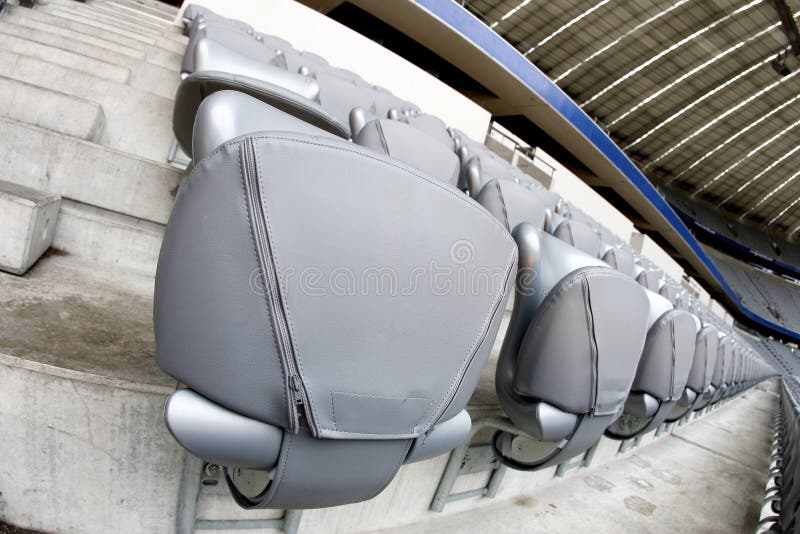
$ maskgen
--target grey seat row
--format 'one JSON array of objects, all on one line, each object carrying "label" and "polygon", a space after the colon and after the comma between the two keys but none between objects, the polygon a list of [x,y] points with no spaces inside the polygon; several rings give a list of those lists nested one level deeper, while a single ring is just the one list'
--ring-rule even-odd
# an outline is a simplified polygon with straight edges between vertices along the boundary
[{"label": "grey seat row", "polygon": [[800,386],[793,376],[784,376],[781,381],[780,399],[774,425],[769,474],[766,486],[765,502],[762,509],[761,518],[756,532],[761,533],[773,532],[778,533],[791,533],[800,532],[800,524],[797,520],[797,513],[800,506],[800,486],[798,482],[798,455],[800,451]]},{"label": "grey seat row", "polygon": [[[173,119],[176,138],[194,160],[167,225],[156,277],[154,316],[158,365],[188,387],[172,395],[164,411],[168,428],[180,445],[209,462],[268,471],[270,482],[259,496],[244,496],[227,476],[232,494],[243,507],[302,508],[339,505],[371,498],[388,485],[401,465],[442,454],[468,439],[471,423],[465,408],[484,369],[514,284],[514,304],[497,367],[496,387],[501,406],[521,432],[496,434],[493,447],[501,461],[524,470],[556,464],[587,449],[604,434],[625,438],[732,394],[770,373],[741,341],[719,343],[717,330],[669,299],[659,274],[644,265],[624,243],[539,183],[434,116],[279,39],[257,33],[249,25],[191,6],[185,14],[190,41]],[[740,347],[722,355],[718,345]]]},{"label": "grey seat row", "polygon": [[420,112],[416,105],[395,96],[388,90],[368,83],[356,73],[329,65],[325,59],[315,54],[296,50],[285,40],[256,32],[251,26],[243,22],[222,17],[204,8],[190,6],[184,13],[189,41],[182,66],[183,80],[178,91],[173,121],[178,142],[188,154],[191,150],[191,133],[196,110],[203,98],[216,91],[228,89],[244,92],[327,131],[344,138],[351,137],[350,113],[353,108],[362,107],[375,116],[385,116],[390,112],[407,114]]}]

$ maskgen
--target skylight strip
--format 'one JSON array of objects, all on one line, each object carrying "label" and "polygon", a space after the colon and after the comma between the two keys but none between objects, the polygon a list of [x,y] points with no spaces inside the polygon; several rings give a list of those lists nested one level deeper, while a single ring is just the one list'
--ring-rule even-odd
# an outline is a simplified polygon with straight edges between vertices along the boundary
[{"label": "skylight strip", "polygon": [[776,87],[786,82],[791,79],[800,72],[800,71],[795,71],[790,74],[781,78],[759,90],[705,124],[688,136],[684,138],[664,152],[656,158],[645,165],[644,170],[657,163],[682,146],[708,129],[724,119],[731,114],[737,111],[759,97]]},{"label": "skylight strip", "polygon": [[624,75],[608,85],[587,100],[579,105],[583,107],[603,96],[620,84],[634,76],[660,59],[685,45],[698,37],[733,18],[738,15],[762,3],[764,0],[753,0],[745,5],[740,7],[732,12],[684,38],[670,46],[628,72]]},{"label": "skylight strip", "polygon": [[[773,58],[769,57],[749,67],[732,78],[717,86],[699,97],[683,108],[674,113],[630,143],[622,149],[627,150],[640,143],[654,133],[673,121],[677,118],[712,96],[761,67],[769,63]],[[783,50],[791,48],[787,46]]]},{"label": "skylight strip", "polygon": [[800,170],[799,170],[785,180],[765,196],[763,197],[755,204],[743,213],[739,218],[740,221],[744,219],[749,213],[755,210],[770,198],[785,187],[795,180],[800,174]]},{"label": "skylight strip", "polygon": [[668,184],[678,179],[717,152],[746,133],[794,102],[800,99],[800,94],[799,94],[766,113],[754,121],[750,122],[743,128],[734,134],[730,135],[727,139],[706,153],[672,178],[667,182]]},{"label": "skylight strip", "polygon": [[764,169],[739,187],[723,201],[716,205],[721,207],[742,191],[787,159],[799,150],[800,150],[800,145],[796,145],[793,149],[786,153],[778,159],[774,161]]},{"label": "skylight strip", "polygon": [[693,196],[698,194],[705,190],[742,163],[778,139],[788,131],[794,128],[800,123],[800,119],[781,130],[754,148],[714,177],[702,187],[694,192]]},{"label": "skylight strip", "polygon": [[506,20],[525,7],[533,1],[531,0],[522,0],[519,4],[510,10],[506,13],[498,20],[494,22],[490,25],[490,29],[494,29],[497,25]]},{"label": "skylight strip", "polygon": [[610,2],[610,0],[603,0],[576,17],[575,17],[546,37],[528,50],[522,55],[527,56],[533,52],[537,48],[545,44],[563,32],[579,22],[583,19]]},{"label": "skylight strip", "polygon": [[[790,204],[769,221],[766,226],[770,226],[776,221],[782,217],[786,212],[797,204],[800,200],[800,195]],[[789,234],[790,238],[800,227],[800,225]]]},{"label": "skylight strip", "polygon": [[620,43],[628,37],[636,33],[640,30],[655,22],[676,9],[688,3],[691,0],[679,0],[666,9],[647,19],[600,49],[590,55],[565,71],[554,79],[554,82],[559,82],[597,57],[603,54]]},{"label": "skylight strip", "polygon": [[716,62],[726,57],[750,42],[761,37],[781,25],[781,23],[776,23],[741,41],[717,54],[711,58],[690,70],[638,103],[618,117],[606,125],[610,128],[630,115],[679,84]]}]

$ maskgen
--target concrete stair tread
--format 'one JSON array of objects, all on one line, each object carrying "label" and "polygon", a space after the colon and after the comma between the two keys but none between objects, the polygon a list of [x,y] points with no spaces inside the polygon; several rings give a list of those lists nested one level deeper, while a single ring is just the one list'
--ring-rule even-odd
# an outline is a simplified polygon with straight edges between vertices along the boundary
[{"label": "concrete stair tread", "polygon": [[108,11],[104,8],[94,7],[90,4],[80,4],[76,6],[72,3],[62,3],[67,0],[50,0],[55,3],[45,10],[57,16],[75,21],[83,21],[87,24],[95,26],[100,24],[109,31],[141,41],[175,50],[184,48],[188,42],[188,37],[174,31],[174,24],[166,23],[155,26],[138,22],[128,22],[120,19],[118,15],[112,11]]},{"label": "concrete stair tread", "polygon": [[173,18],[165,17],[160,17],[142,13],[135,10],[106,3],[89,2],[82,4],[87,8],[91,9],[96,13],[106,15],[122,23],[124,23],[134,28],[138,26],[148,30],[152,29],[160,33],[173,23]]},{"label": "concrete stair tread", "polygon": [[104,146],[8,119],[0,118],[0,136],[6,140],[0,147],[0,158],[5,164],[0,171],[2,179],[30,187],[58,193],[67,198],[113,211],[159,223],[166,223],[182,176],[180,171],[169,165],[158,163]]},{"label": "concrete stair tread", "polygon": [[173,103],[171,99],[164,98],[131,86],[106,80],[59,65],[28,56],[0,50],[0,75],[45,88],[56,87],[59,92],[96,102],[102,106],[106,119],[105,127],[98,142],[106,146],[157,162],[164,162],[173,138],[170,121]]},{"label": "concrete stair tread", "polygon": [[[177,71],[144,61],[132,60],[123,55],[108,52],[104,50],[98,50],[90,45],[74,41],[54,39],[41,31],[15,29],[13,23],[0,26],[0,46],[10,51],[52,62],[104,79],[129,85],[165,98],[174,98],[180,79]],[[22,37],[24,31],[28,36]]]},{"label": "concrete stair tread", "polygon": [[136,53],[137,57],[105,48],[96,44],[83,41],[81,34],[74,32],[68,32],[72,35],[65,35],[66,32],[56,27],[51,27],[46,30],[41,30],[27,26],[18,24],[13,20],[6,20],[4,24],[0,25],[0,34],[9,35],[44,45],[50,46],[123,67],[128,68],[131,63],[135,63],[137,59],[143,61],[146,56],[144,52]]},{"label": "concrete stair tread", "polygon": [[37,366],[37,370],[118,386],[120,381],[127,383],[129,387],[165,392],[175,388],[176,381],[162,372],[155,363],[152,324],[152,278],[119,270],[104,270],[89,262],[51,250],[23,277],[0,273],[0,306],[4,311],[0,316],[0,326],[5,334],[0,337],[0,359],[18,366]]},{"label": "concrete stair tread", "polygon": [[[154,46],[154,40],[148,38],[149,44],[111,31],[104,30],[102,25],[92,24],[84,20],[78,20],[68,19],[55,15],[51,12],[37,9],[31,10],[12,5],[7,7],[7,12],[3,16],[18,23],[34,27],[39,24],[58,27],[73,31],[93,37],[105,43],[103,46],[122,54],[127,50],[134,54],[139,54]],[[43,28],[45,31],[50,28]]]},{"label": "concrete stair tread", "polygon": [[8,33],[0,33],[0,49],[37,58],[46,61],[59,64],[74,70],[119,83],[127,83],[131,77],[130,69],[104,61],[96,59],[61,48],[36,42],[36,41],[17,37]]},{"label": "concrete stair tread", "polygon": [[96,6],[106,6],[111,9],[115,9],[125,13],[140,17],[170,24],[174,23],[175,18],[177,11],[174,13],[169,13],[147,7],[142,4],[138,4],[134,6],[124,2],[106,1],[108,2],[98,2],[96,1],[89,4]]},{"label": "concrete stair tread", "polygon": [[114,34],[143,43],[151,45],[155,45],[157,40],[156,36],[144,35],[138,32],[134,32],[112,26],[107,24],[103,21],[98,21],[84,15],[75,13],[70,10],[60,9],[57,5],[55,8],[47,11],[46,12],[62,19],[80,23],[85,25],[92,26],[107,33]]},{"label": "concrete stair tread", "polygon": [[0,110],[0,115],[10,119],[91,141],[95,141],[100,137],[105,121],[102,108],[99,104],[74,96],[18,81],[0,75],[0,92],[5,98],[5,104]]},{"label": "concrete stair tread", "polygon": [[88,55],[93,57],[124,66],[135,64],[136,60],[143,61],[166,68],[174,75],[180,70],[182,54],[153,45],[148,45],[134,41],[127,42],[123,37],[121,44],[119,38],[81,23],[66,21],[42,12],[32,12],[12,6],[8,13],[4,15],[4,23],[0,28],[19,36],[22,31],[32,32],[31,35],[43,42],[54,41],[60,39],[68,41],[59,45]]},{"label": "concrete stair tread", "polygon": [[[134,9],[172,17],[176,17],[180,8],[155,0],[100,0],[104,3],[113,4],[122,4]],[[91,3],[99,3],[97,0]]]},{"label": "concrete stair tread", "polygon": [[162,225],[63,198],[53,246],[72,255],[105,265],[154,276],[164,230]]},{"label": "concrete stair tread", "polygon": [[48,4],[41,7],[45,10],[61,16],[68,14],[73,17],[86,18],[103,24],[111,30],[117,31],[139,36],[157,38],[169,24],[165,23],[157,25],[150,22],[145,23],[140,21],[132,22],[119,16],[105,8],[83,3],[74,4],[63,0],[48,0]]}]

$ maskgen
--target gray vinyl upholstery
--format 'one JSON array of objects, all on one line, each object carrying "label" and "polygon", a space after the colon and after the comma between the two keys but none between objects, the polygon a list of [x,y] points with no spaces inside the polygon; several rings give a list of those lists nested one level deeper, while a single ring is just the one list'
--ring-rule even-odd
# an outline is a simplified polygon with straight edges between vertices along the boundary
[{"label": "gray vinyl upholstery", "polygon": [[729,336],[722,334],[718,341],[717,356],[711,380],[711,384],[714,389],[714,395],[711,402],[715,402],[723,396],[728,385],[727,381],[730,373],[730,369],[732,365],[733,351],[733,344],[732,340]]},{"label": "gray vinyl upholstery", "polygon": [[439,118],[429,114],[423,113],[406,118],[409,125],[425,133],[451,151],[455,148],[451,137],[448,132],[446,124]]},{"label": "gray vinyl upholstery", "polygon": [[425,133],[399,121],[387,119],[377,119],[366,124],[356,135],[354,139],[355,143],[397,160],[416,167],[427,174],[454,187],[458,185],[459,173],[459,162],[455,153],[441,145]]},{"label": "gray vinyl upholstery", "polygon": [[667,299],[653,292],[648,290],[647,295],[650,301],[650,323],[641,357],[625,408],[625,414],[606,431],[608,436],[617,439],[631,438],[654,429],[668,417],[684,392],[694,356],[697,325],[694,318],[688,311],[674,309]]},{"label": "gray vinyl upholstery", "polygon": [[686,386],[699,395],[708,391],[716,362],[718,343],[718,331],[713,325],[704,325],[697,334],[695,344],[695,348],[692,366],[689,373]]},{"label": "gray vinyl upholstery", "polygon": [[639,272],[636,278],[641,285],[654,292],[659,292],[661,281],[663,274],[660,270],[644,269],[640,272]]},{"label": "gray vinyl upholstery", "polygon": [[[501,461],[519,469],[540,469],[560,462],[589,448],[621,412],[635,374],[644,343],[649,304],[643,289],[632,279],[612,269],[602,261],[542,231],[540,215],[536,217],[536,209],[543,210],[543,204],[530,200],[536,196],[524,187],[511,182],[491,181],[478,195],[483,205],[511,228],[519,250],[519,264],[514,306],[498,363],[495,384],[500,404],[513,423],[537,441],[551,443],[550,449],[539,457],[526,460],[514,458],[514,438],[505,432],[496,435],[493,444]],[[534,223],[515,220],[524,212],[531,213]],[[501,203],[497,187],[505,195]]]},{"label": "gray vinyl upholstery", "polygon": [[635,259],[630,249],[623,247],[614,247],[609,249],[603,254],[602,259],[607,263],[617,270],[626,274],[632,277],[634,273]]},{"label": "gray vinyl upholstery", "polygon": [[271,106],[267,106],[257,99],[237,91],[226,90],[214,93],[203,100],[197,111],[192,136],[192,154],[195,161],[200,161],[226,141],[245,134],[262,131],[265,125],[270,125],[271,130],[276,132],[280,131],[301,133],[317,137],[334,139],[336,136]]},{"label": "gray vinyl upholstery", "polygon": [[199,68],[196,62],[196,47],[203,40],[212,40],[231,50],[255,60],[273,64],[279,64],[276,48],[264,44],[263,39],[258,41],[251,28],[246,29],[238,25],[227,22],[218,18],[211,19],[205,16],[196,20],[189,31],[189,41],[182,61],[181,70],[182,74],[190,74]]},{"label": "gray vinyl upholstery", "polygon": [[[487,147],[409,102],[316,54],[295,49],[291,43],[204,8],[189,6],[183,15],[189,38],[174,108],[173,127],[178,143],[193,159],[166,228],[156,278],[154,309],[157,363],[184,386],[165,403],[165,424],[178,443],[199,458],[223,466],[232,495],[241,506],[292,509],[336,506],[369,499],[385,489],[403,463],[419,462],[443,454],[471,437],[472,421],[466,407],[490,355],[514,280],[514,303],[495,373],[495,391],[505,415],[488,444],[502,464],[532,471],[564,462],[590,448],[604,433],[619,440],[633,437],[740,392],[765,373],[748,341],[608,228]],[[266,471],[270,482],[259,495],[243,495],[230,475],[231,466]]]},{"label": "gray vinyl upholstery", "polygon": [[[180,191],[165,233],[157,271],[154,306],[157,361],[161,368],[219,409],[216,419],[240,416],[279,429],[283,436],[275,465],[272,480],[265,493],[254,499],[235,496],[245,507],[305,508],[336,505],[368,499],[383,489],[404,461],[413,461],[443,452],[465,439],[469,429],[462,412],[477,383],[498,330],[516,264],[516,246],[502,225],[459,191],[410,167],[338,139],[294,133],[261,131],[226,141],[197,162]],[[486,270],[493,273],[491,285],[464,293],[448,292],[448,286],[422,282],[409,291],[407,280],[418,280],[418,268],[431,262],[461,270],[468,278]],[[179,442],[192,443],[197,454],[200,431],[216,456],[236,465],[235,446],[211,427],[197,428],[176,402],[168,418]],[[414,198],[415,217],[408,217],[407,198]],[[299,410],[290,399],[304,400]],[[263,457],[275,456],[274,445]]]},{"label": "gray vinyl upholstery", "polygon": [[525,187],[513,182],[497,180],[490,180],[487,186],[482,188],[476,200],[491,212],[496,215],[509,231],[513,230],[517,225],[523,222],[528,222],[538,229],[543,229],[548,215],[548,211],[545,205],[538,196],[533,194]]},{"label": "gray vinyl upholstery", "polygon": [[600,242],[599,238],[592,228],[583,223],[576,221],[564,219],[557,225],[553,231],[554,236],[568,243],[574,247],[596,258],[599,253]]},{"label": "gray vinyl upholstery", "polygon": [[310,124],[342,138],[346,138],[348,132],[338,121],[323,110],[318,104],[282,87],[260,80],[226,72],[212,71],[195,72],[183,80],[179,86],[173,113],[173,131],[180,146],[187,154],[191,155],[192,130],[197,111],[204,98],[218,91],[233,90],[249,95],[255,98]]}]

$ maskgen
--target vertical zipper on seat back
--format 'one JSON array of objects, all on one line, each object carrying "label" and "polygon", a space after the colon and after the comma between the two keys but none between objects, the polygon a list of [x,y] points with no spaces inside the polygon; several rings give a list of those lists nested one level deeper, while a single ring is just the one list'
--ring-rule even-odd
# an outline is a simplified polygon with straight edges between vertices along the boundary
[{"label": "vertical zipper on seat back", "polygon": [[669,400],[675,400],[674,397],[680,393],[674,391],[675,379],[676,349],[675,323],[674,319],[670,319],[671,345],[671,352],[672,364],[670,370],[670,383]]},{"label": "vertical zipper on seat back", "polygon": [[590,346],[591,370],[592,375],[591,378],[592,383],[590,390],[590,414],[594,414],[596,410],[598,373],[598,351],[595,333],[595,328],[591,305],[590,290],[588,280],[584,274],[581,281],[583,296]]},{"label": "vertical zipper on seat back", "polygon": [[295,434],[301,426],[300,418],[304,416],[312,434],[316,435],[316,430],[307,409],[308,404],[304,386],[299,374],[282,298],[280,291],[277,272],[266,227],[266,217],[262,202],[261,188],[256,161],[254,142],[252,138],[246,138],[241,145],[241,156],[247,192],[247,199],[258,257],[262,269],[267,299],[269,303],[271,315],[275,328],[276,342],[283,365],[288,377],[289,412],[291,431]]}]

